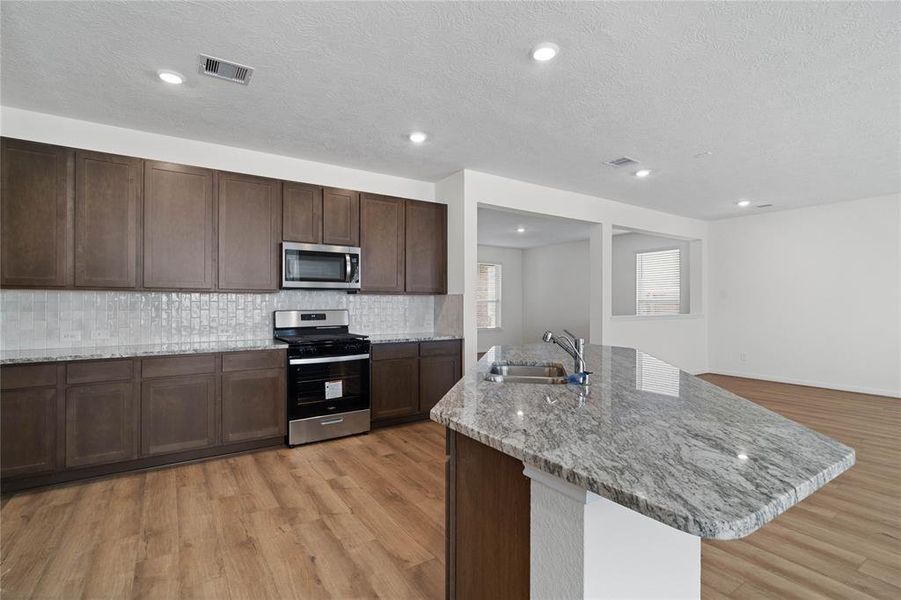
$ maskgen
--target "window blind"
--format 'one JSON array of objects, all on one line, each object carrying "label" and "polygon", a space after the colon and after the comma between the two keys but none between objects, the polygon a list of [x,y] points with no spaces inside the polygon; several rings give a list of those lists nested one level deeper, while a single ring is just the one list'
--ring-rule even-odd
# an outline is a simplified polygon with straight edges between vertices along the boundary
[{"label": "window blind", "polygon": [[500,264],[488,263],[478,263],[477,317],[477,327],[481,329],[501,328],[501,304],[502,268]]},{"label": "window blind", "polygon": [[681,301],[680,280],[680,249],[667,250],[636,253],[636,315],[646,315],[679,314]]}]

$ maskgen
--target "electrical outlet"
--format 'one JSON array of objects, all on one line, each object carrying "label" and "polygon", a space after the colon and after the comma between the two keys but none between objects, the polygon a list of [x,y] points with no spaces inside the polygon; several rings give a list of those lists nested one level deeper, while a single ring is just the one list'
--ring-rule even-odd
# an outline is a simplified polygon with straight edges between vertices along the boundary
[{"label": "electrical outlet", "polygon": [[61,334],[61,341],[66,342],[77,342],[81,341],[81,331],[62,331]]},{"label": "electrical outlet", "polygon": [[740,354],[739,352],[739,361],[743,363],[746,363],[748,358],[746,353],[745,352],[741,352]]}]

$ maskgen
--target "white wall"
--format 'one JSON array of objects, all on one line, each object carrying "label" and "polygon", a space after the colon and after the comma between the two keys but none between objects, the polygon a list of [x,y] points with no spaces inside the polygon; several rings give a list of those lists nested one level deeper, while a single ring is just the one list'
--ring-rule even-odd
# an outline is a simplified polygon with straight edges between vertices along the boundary
[{"label": "white wall", "polygon": [[4,136],[85,149],[282,179],[430,201],[435,201],[435,183],[410,179],[228,146],[134,130],[3,106],[0,110],[0,132]]},{"label": "white wall", "polygon": [[588,240],[531,248],[523,251],[523,343],[539,342],[546,329],[559,333],[566,328],[579,337],[589,338],[590,320],[589,282],[586,276],[590,269]]},{"label": "white wall", "polygon": [[[463,282],[464,305],[465,367],[472,368],[476,358],[477,328],[475,318],[476,289],[477,211],[480,205],[518,210],[582,220],[595,224],[589,243],[588,287],[589,305],[589,337],[592,343],[615,343],[634,346],[684,369],[694,372],[705,372],[707,356],[706,318],[702,315],[677,324],[670,320],[656,320],[652,323],[620,322],[613,326],[611,281],[612,227],[616,226],[705,241],[707,234],[707,222],[634,206],[606,199],[506,178],[467,169],[454,174],[436,185],[436,197],[449,204],[449,234],[456,242],[449,242],[449,252],[464,257],[452,267],[460,273],[451,273],[449,281]],[[692,277],[699,277],[706,295],[706,269]],[[700,249],[702,265],[706,264],[707,244],[701,244]],[[652,340],[644,336],[648,328],[655,332]]]},{"label": "white wall", "polygon": [[710,326],[709,330],[710,368],[713,372],[881,394],[901,396],[901,233],[901,196],[894,195],[717,221],[710,224]]},{"label": "white wall", "polygon": [[523,343],[523,304],[524,300],[523,279],[523,251],[519,249],[479,245],[478,250],[478,261],[502,264],[501,316],[501,328],[492,330],[478,329],[478,352],[484,352],[496,345],[517,345]]}]

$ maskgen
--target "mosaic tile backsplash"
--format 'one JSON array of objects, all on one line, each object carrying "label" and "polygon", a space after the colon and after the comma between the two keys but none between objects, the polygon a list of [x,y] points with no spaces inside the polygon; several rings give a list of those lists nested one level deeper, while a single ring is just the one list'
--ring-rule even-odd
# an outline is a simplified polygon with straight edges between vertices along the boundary
[{"label": "mosaic tile backsplash", "polygon": [[411,332],[428,333],[436,332],[436,317],[442,332],[456,334],[456,305],[462,303],[450,297],[414,296],[351,295],[340,292],[287,290],[272,294],[79,291],[41,291],[1,290],[0,295],[0,346],[3,350],[211,341],[246,340],[271,337],[273,310],[348,308],[352,331],[371,334]]}]

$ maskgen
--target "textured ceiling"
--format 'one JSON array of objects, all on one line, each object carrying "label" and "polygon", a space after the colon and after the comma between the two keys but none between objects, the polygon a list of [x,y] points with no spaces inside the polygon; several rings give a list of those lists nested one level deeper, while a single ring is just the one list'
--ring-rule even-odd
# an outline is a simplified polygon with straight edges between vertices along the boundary
[{"label": "textured ceiling", "polygon": [[[589,239],[591,227],[595,224],[576,220],[537,214],[484,208],[479,207],[478,212],[478,244],[484,245],[523,249],[560,243]],[[522,234],[516,231],[520,226],[526,230]]]},{"label": "textured ceiling", "polygon": [[[463,167],[605,197],[678,214],[707,218],[743,214],[733,205],[740,197],[785,208],[898,192],[900,184],[901,61],[898,2],[813,2],[381,3],[3,2],[0,11],[2,62],[0,100],[5,105],[433,181]],[[200,76],[195,63],[200,51],[257,68],[249,88]],[[644,181],[601,164],[622,154],[637,158],[655,173]],[[551,64],[534,64],[528,56],[531,46],[549,39],[563,48]],[[160,68],[176,69],[189,77],[181,88],[166,87],[154,75]],[[424,146],[411,146],[404,134],[421,128],[432,136]]]}]

